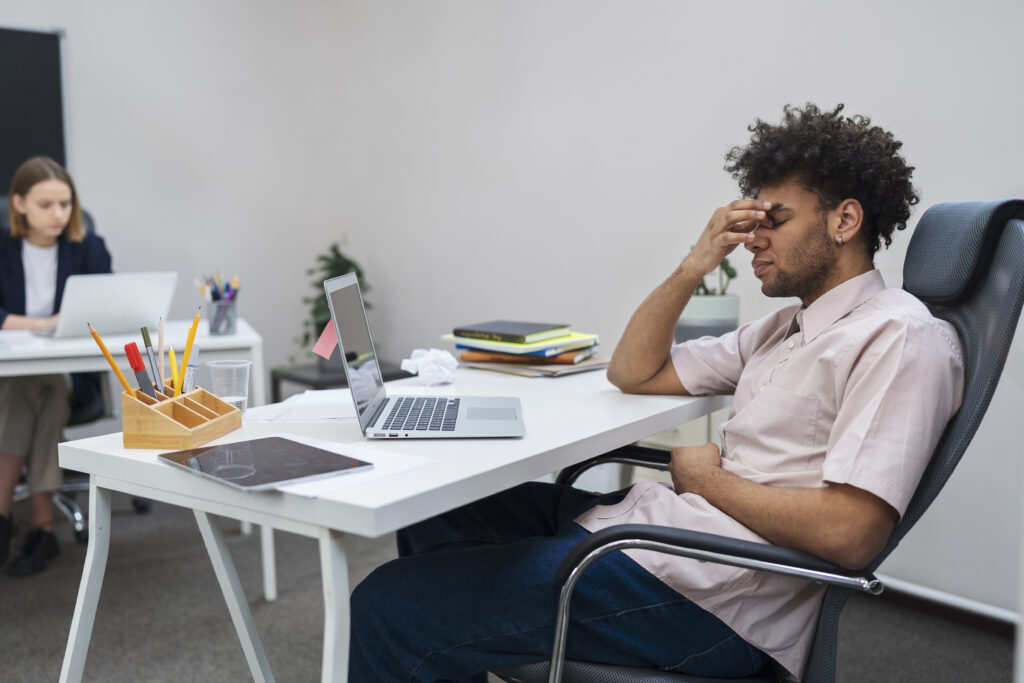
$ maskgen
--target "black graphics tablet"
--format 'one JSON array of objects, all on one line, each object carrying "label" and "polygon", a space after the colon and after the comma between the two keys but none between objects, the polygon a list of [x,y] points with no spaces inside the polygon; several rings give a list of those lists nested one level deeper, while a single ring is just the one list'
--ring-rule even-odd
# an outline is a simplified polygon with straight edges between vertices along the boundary
[{"label": "black graphics tablet", "polygon": [[196,474],[216,480],[240,490],[255,491],[275,489],[283,485],[324,477],[366,470],[373,467],[370,463],[285,438],[275,436],[246,441],[161,454],[159,458],[176,466],[183,467]]}]

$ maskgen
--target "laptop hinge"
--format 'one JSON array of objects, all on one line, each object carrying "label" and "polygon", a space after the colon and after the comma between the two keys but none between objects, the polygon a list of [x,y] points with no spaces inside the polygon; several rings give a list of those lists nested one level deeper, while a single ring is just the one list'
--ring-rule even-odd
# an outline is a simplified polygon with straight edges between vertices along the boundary
[{"label": "laptop hinge", "polygon": [[367,430],[374,426],[388,404],[392,399],[388,398],[380,403],[380,405],[375,413],[367,424]]}]

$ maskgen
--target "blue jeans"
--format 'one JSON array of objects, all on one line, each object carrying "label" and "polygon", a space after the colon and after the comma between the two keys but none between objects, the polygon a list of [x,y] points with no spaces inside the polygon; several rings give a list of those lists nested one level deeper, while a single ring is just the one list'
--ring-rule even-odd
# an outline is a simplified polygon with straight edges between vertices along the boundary
[{"label": "blue jeans", "polygon": [[[553,580],[557,566],[574,544],[589,533],[571,520],[592,506],[620,500],[624,492],[601,496],[554,484],[528,483],[401,530],[398,535],[400,558],[378,568],[357,586],[351,598],[351,636],[349,682],[484,680],[487,669],[550,658],[559,591]],[[567,658],[634,666],[654,667],[704,676],[739,677],[758,671],[767,660],[765,655],[745,642],[721,621],[657,579],[620,551],[596,561],[579,579],[572,597],[567,645]]]}]

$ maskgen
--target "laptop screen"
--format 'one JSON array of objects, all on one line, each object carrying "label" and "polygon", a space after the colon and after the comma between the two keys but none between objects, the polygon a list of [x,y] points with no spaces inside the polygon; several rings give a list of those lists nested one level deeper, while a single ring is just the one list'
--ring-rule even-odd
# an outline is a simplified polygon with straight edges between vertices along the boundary
[{"label": "laptop screen", "polygon": [[380,401],[384,401],[383,381],[378,365],[357,279],[354,273],[326,280],[324,285],[336,330],[348,381],[356,408],[361,429],[365,428],[379,406]]}]

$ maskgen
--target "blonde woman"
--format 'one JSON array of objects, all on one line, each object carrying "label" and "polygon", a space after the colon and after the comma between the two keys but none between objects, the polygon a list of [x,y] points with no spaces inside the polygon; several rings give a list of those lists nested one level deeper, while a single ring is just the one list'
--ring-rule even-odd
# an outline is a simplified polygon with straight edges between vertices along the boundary
[{"label": "blonde woman", "polygon": [[[53,331],[56,326],[65,283],[71,274],[111,272],[111,258],[101,238],[86,232],[82,219],[82,209],[72,180],[60,164],[46,157],[35,157],[24,162],[15,172],[9,194],[10,231],[0,231],[0,330]],[[32,526],[18,554],[6,570],[15,577],[41,572],[60,550],[53,532],[53,495],[62,482],[56,450],[73,400],[89,401],[99,393],[99,380],[93,373],[68,376],[64,375],[29,376],[0,378],[0,566],[6,562],[13,533],[11,510],[14,490],[24,468],[31,493]]]}]

